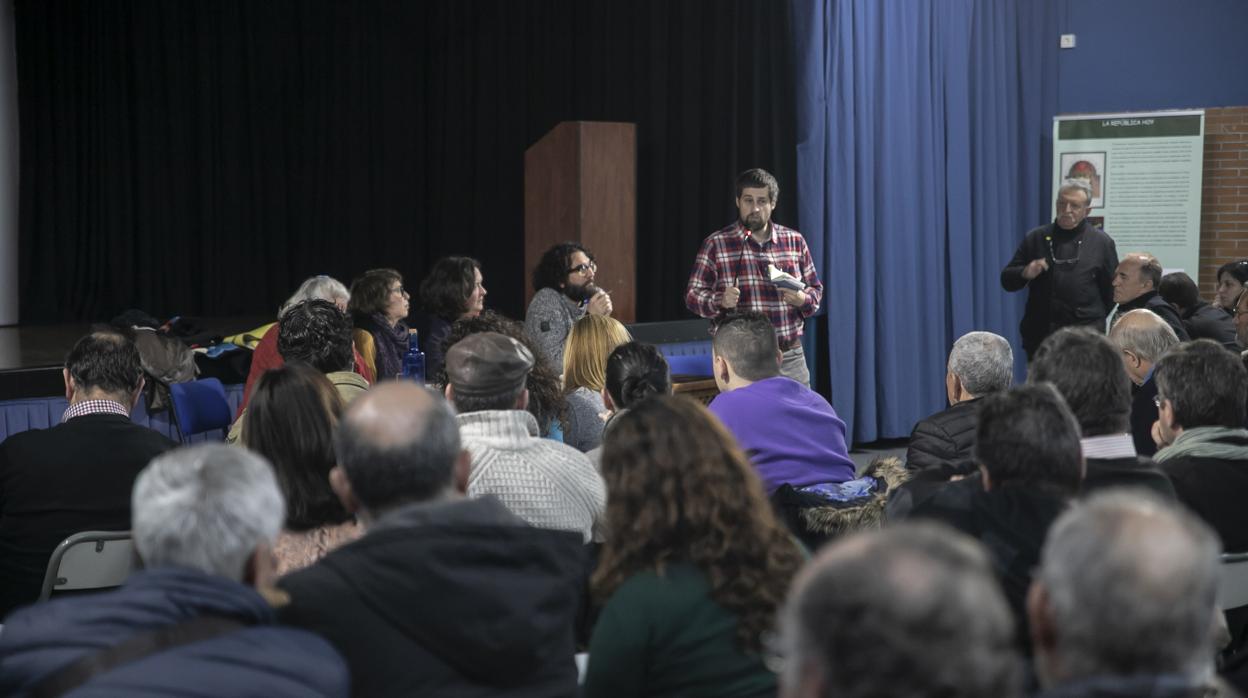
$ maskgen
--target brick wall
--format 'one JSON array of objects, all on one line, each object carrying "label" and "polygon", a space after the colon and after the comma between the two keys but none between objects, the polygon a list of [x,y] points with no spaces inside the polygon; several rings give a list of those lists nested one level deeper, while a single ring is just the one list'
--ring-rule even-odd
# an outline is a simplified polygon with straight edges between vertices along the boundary
[{"label": "brick wall", "polygon": [[1206,109],[1203,173],[1200,258],[1200,286],[1202,297],[1211,301],[1215,290],[1217,268],[1228,261],[1248,258],[1248,107]]}]

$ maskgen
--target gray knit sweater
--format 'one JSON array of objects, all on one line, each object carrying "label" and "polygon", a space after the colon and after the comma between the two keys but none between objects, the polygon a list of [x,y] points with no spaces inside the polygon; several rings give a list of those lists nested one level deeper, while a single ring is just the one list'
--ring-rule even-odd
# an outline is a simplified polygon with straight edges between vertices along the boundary
[{"label": "gray knit sweater", "polygon": [[528,307],[525,319],[525,330],[527,335],[535,341],[545,355],[552,361],[552,365],[557,372],[562,373],[564,347],[573,324],[585,315],[585,309],[556,289],[544,288],[536,292]]},{"label": "gray knit sweater", "polygon": [[474,412],[458,415],[461,438],[473,461],[467,490],[470,497],[494,493],[509,510],[535,527],[581,532],[586,543],[591,539],[595,522],[601,517],[605,507],[605,487],[601,477],[585,455],[562,443],[538,437],[538,423],[529,412],[516,410]]}]

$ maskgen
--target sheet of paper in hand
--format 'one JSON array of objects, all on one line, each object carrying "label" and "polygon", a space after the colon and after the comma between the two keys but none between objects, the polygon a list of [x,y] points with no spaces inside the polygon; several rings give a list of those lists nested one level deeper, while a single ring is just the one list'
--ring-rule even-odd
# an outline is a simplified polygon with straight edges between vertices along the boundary
[{"label": "sheet of paper in hand", "polygon": [[768,269],[770,280],[777,288],[798,291],[804,290],[806,286],[801,280],[787,273],[780,270],[773,264],[769,264]]}]

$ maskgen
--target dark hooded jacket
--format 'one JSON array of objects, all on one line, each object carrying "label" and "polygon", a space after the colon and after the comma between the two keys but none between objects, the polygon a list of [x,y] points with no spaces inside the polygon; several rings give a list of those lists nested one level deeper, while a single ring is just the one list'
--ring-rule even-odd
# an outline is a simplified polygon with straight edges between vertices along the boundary
[{"label": "dark hooded jacket", "polygon": [[113,647],[135,636],[203,616],[213,616],[237,620],[248,626],[210,638],[173,648],[118,666],[97,676],[69,694],[77,698],[89,696],[266,696],[281,697],[346,696],[349,684],[345,662],[325,640],[302,630],[276,626],[273,608],[256,590],[234,581],[188,569],[167,567],[136,572],[115,592],[59,599],[23,608],[8,616],[0,639],[0,695],[10,696],[29,689],[38,681],[83,656]]},{"label": "dark hooded jacket", "polygon": [[584,548],[579,534],[530,527],[489,496],[481,498],[413,504],[385,515],[361,539],[329,554],[315,565],[282,578],[278,584],[290,593],[290,603],[278,612],[281,621],[317,632],[331,641],[347,659],[351,671],[353,696],[529,696],[551,698],[576,695],[574,622],[583,591]]}]

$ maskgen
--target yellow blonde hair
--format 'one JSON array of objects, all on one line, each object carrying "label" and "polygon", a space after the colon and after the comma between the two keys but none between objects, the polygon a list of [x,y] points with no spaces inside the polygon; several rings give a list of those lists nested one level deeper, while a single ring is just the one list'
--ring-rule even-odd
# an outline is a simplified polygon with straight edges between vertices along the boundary
[{"label": "yellow blonde hair", "polygon": [[615,348],[632,340],[631,336],[622,324],[611,317],[588,314],[575,323],[568,336],[563,358],[564,390],[569,393],[582,386],[598,393],[605,387],[605,368],[608,357]]}]

